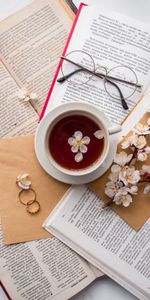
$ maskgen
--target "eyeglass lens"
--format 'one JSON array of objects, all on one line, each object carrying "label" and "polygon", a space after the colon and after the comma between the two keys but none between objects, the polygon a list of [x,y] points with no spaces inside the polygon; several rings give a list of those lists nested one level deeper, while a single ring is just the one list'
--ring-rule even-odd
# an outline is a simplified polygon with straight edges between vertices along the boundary
[{"label": "eyeglass lens", "polygon": [[[111,97],[116,99],[120,99],[120,96],[117,90],[113,85],[109,83],[109,80],[117,84],[123,95],[124,99],[127,99],[132,96],[137,88],[136,85],[138,81],[135,73],[133,70],[126,66],[116,66],[107,72],[106,78],[104,82],[104,85],[107,92]],[[125,83],[125,81],[127,81],[130,83]],[[131,83],[133,84],[128,84]]]},{"label": "eyeglass lens", "polygon": [[[84,84],[88,82],[92,77],[94,72],[95,72],[95,64],[93,58],[87,53],[83,51],[77,50],[69,53],[65,56],[67,60],[69,60],[75,63],[80,65],[81,66],[77,66],[65,60],[63,61],[61,70],[64,77],[67,77],[68,74],[73,74],[67,78],[67,82],[68,81],[73,84]],[[87,70],[92,71],[90,72],[84,71],[84,67]]]}]

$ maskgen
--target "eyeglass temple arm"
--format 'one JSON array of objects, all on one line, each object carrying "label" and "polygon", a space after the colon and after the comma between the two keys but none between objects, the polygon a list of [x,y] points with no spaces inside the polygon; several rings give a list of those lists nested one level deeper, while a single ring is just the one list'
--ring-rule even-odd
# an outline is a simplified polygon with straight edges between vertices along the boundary
[{"label": "eyeglass temple arm", "polygon": [[72,61],[73,60],[68,59],[65,57],[61,56],[60,58],[66,61],[71,63],[76,66],[80,68],[81,69],[77,69],[70,73],[68,73],[68,74],[57,79],[57,82],[61,83],[63,82],[73,75],[81,71],[83,72],[84,71],[96,76],[99,78],[104,78],[105,76],[104,74],[96,73],[84,67],[79,64]]},{"label": "eyeglass temple arm", "polygon": [[112,85],[118,90],[120,97],[121,102],[123,107],[125,110],[129,109],[129,108],[126,101],[125,100],[123,95],[118,85],[108,79],[105,80]]},{"label": "eyeglass temple arm", "polygon": [[57,82],[62,83],[63,82],[73,75],[81,71],[83,72],[83,71],[82,67],[81,69],[78,69],[72,72],[57,79]]},{"label": "eyeglass temple arm", "polygon": [[[66,61],[71,63],[76,66],[80,68],[82,68],[82,70],[94,75],[98,77],[103,78],[105,75],[101,73],[96,73],[90,70],[75,62],[63,56],[60,57],[60,58]],[[126,83],[130,85],[135,86],[139,88],[143,87],[142,86],[142,85],[128,81],[115,77],[109,76],[108,74],[107,78],[111,80],[117,80],[115,81]],[[56,80],[59,82],[61,81]],[[69,74],[68,75],[69,77]]]}]

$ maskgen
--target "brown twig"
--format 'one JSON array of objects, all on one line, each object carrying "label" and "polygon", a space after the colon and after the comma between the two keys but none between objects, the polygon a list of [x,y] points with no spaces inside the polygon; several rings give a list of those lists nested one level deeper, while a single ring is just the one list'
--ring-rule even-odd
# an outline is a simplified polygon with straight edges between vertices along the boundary
[{"label": "brown twig", "polygon": [[108,207],[113,203],[113,199],[112,199],[107,202],[103,204],[101,208],[103,209]]},{"label": "brown twig", "polygon": [[137,183],[150,182],[150,179],[144,179],[142,180],[141,180]]}]

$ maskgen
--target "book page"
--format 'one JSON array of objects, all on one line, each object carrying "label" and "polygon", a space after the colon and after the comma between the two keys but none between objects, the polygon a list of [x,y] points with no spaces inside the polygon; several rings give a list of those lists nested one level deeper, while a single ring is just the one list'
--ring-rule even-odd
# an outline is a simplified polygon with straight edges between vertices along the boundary
[{"label": "book page", "polygon": [[90,267],[88,263],[77,254],[62,243],[58,239],[54,238],[40,240],[8,246],[4,245],[2,241],[2,231],[0,227],[0,276],[1,280],[12,300],[29,300],[33,299],[40,300],[42,299],[47,300],[53,299],[58,300],[68,299],[92,282],[96,277],[93,270]]},{"label": "book page", "polygon": [[50,0],[41,0],[39,1],[35,1],[30,5],[27,6],[22,10],[1,22],[0,27],[0,49],[3,60],[9,67],[10,72],[20,86],[26,87],[29,91],[37,94],[39,98],[37,103],[34,104],[36,109],[40,112],[45,100],[56,66],[69,32],[72,22],[71,18],[64,9],[58,0],[54,1]]},{"label": "book page", "polygon": [[107,274],[140,299],[148,300],[150,297],[150,283],[149,279],[150,261],[150,250],[149,246],[150,232],[150,220],[146,222],[139,232],[136,232],[109,208],[105,209],[101,209],[102,201],[92,192],[85,186],[74,186],[66,194],[44,224],[45,228],[54,234],[73,249]]},{"label": "book page", "polygon": [[23,134],[33,133],[34,132],[37,125],[38,120],[38,116],[35,111],[32,107],[28,102],[23,102],[17,98],[17,92],[19,88],[16,83],[7,70],[4,66],[2,62],[0,60],[0,136],[14,135]]},{"label": "book page", "polygon": [[[110,97],[106,90],[105,81],[94,76],[89,80],[90,76],[86,73],[87,79],[87,83],[82,84],[83,80],[82,76],[78,76],[79,78],[74,85],[67,81],[60,83],[56,82],[47,108],[46,113],[54,106],[63,103],[71,101],[83,101],[95,105],[104,111],[113,122],[118,124],[122,122],[137,103],[148,86],[150,82],[149,76],[150,64],[150,25],[113,12],[103,12],[98,6],[83,7],[79,16],[65,55],[75,50],[81,50],[92,56],[95,64],[95,70],[98,72],[107,72],[109,76],[111,69],[119,65],[131,68],[136,74],[138,78],[138,82],[142,85],[142,89],[137,89],[135,93],[128,99],[126,99],[129,109],[127,110],[123,109],[118,95],[118,99]],[[63,74],[66,75],[71,72],[71,64],[63,70]],[[117,91],[111,91],[111,87],[107,85],[107,89],[115,98],[117,95]],[[122,84],[121,90],[124,96],[126,93],[127,85]],[[79,61],[80,65],[84,58],[84,52]],[[92,69],[91,64],[87,61],[87,65],[91,71]],[[60,71],[57,78],[62,77],[62,71]],[[70,80],[73,80],[74,74]],[[62,67],[63,69],[64,62],[63,61]],[[102,67],[106,67],[105,71]]]},{"label": "book page", "polygon": [[[125,1],[115,0],[106,0],[102,2],[98,0],[94,0],[94,4],[98,4],[99,6],[102,10],[111,11],[113,10],[117,12],[131,17],[145,22],[150,22],[149,13],[150,8],[150,4],[149,0],[145,0],[143,6],[143,0],[131,0],[133,1],[127,0],[124,2]],[[68,0],[68,2],[73,2],[76,7],[78,7],[80,3],[80,0],[76,0],[70,1],[72,0]],[[89,5],[93,5],[93,0],[86,0],[83,2]]]}]

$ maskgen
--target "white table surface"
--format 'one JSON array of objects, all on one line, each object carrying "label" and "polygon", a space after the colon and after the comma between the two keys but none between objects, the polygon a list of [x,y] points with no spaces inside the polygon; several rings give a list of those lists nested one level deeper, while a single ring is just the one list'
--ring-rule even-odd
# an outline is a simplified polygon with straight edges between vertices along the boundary
[{"label": "white table surface", "polygon": [[[130,300],[136,300],[137,298],[132,295],[112,280],[106,276],[100,278],[95,281],[89,286],[79,293],[72,298],[72,300]],[[128,15],[139,19],[143,21],[150,22],[149,14],[150,10],[150,0],[144,0],[128,0],[124,1],[118,0],[85,0],[84,2],[91,4],[95,4],[96,2],[102,5],[106,9],[113,9],[121,13],[124,13]],[[22,8],[26,5],[32,2],[32,0],[21,0],[23,1],[17,0],[0,0],[0,20],[4,19],[13,13]],[[8,300],[2,289],[0,287],[0,300]],[[74,0],[74,4],[78,5],[80,1],[78,0]],[[44,298],[40,300],[45,300]]]}]

